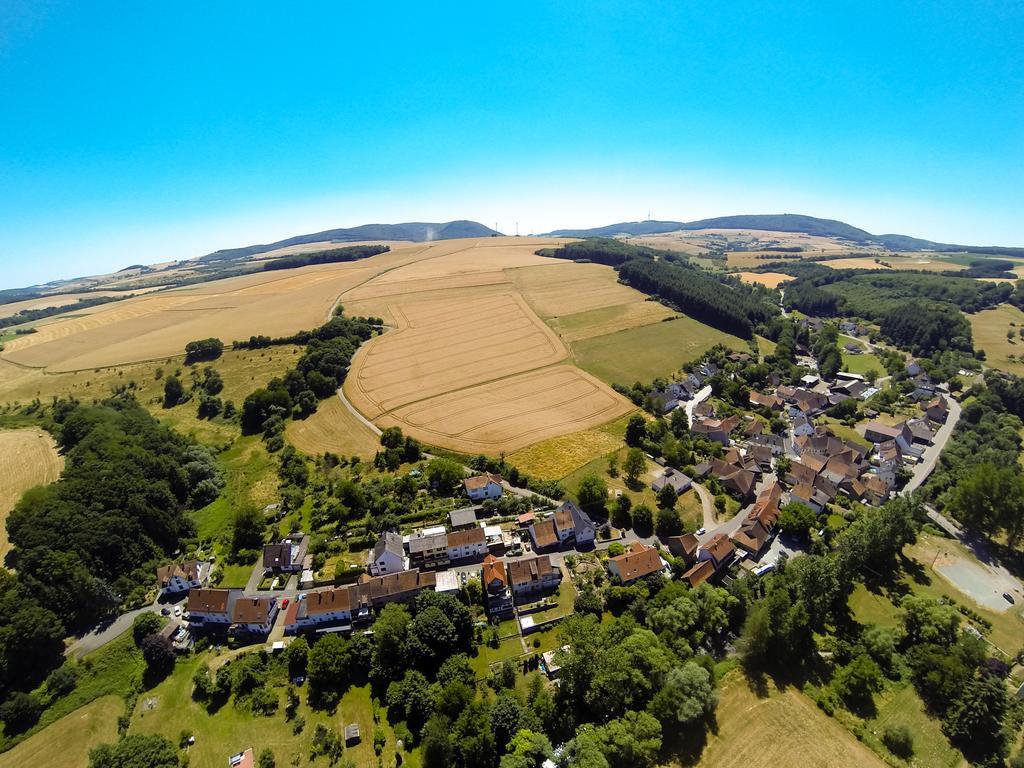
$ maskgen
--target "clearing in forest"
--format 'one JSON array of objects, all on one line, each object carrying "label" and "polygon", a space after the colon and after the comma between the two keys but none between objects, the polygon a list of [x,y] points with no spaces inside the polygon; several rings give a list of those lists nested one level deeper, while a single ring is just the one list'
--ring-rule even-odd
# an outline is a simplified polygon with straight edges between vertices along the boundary
[{"label": "clearing in forest", "polygon": [[1024,338],[1019,333],[1024,326],[1024,312],[1008,303],[997,307],[966,316],[971,325],[975,346],[986,352],[986,365],[1019,375],[1024,375]]},{"label": "clearing in forest", "polygon": [[32,427],[12,430],[0,430],[0,563],[10,549],[6,527],[6,518],[25,491],[36,486],[51,483],[58,478],[63,467],[63,458],[58,453],[52,437],[41,429]]},{"label": "clearing in forest", "polygon": [[778,288],[780,284],[793,279],[793,277],[782,273],[772,272],[756,273],[758,272],[739,272],[735,275],[744,282],[763,285],[771,289]]}]

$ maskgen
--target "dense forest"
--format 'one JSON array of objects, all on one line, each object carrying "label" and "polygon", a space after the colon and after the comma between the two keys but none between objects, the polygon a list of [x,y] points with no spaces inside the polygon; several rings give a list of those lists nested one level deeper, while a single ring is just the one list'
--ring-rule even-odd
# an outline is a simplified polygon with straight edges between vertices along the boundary
[{"label": "dense forest", "polygon": [[345,247],[292,255],[265,262],[262,268],[266,271],[291,269],[310,265],[347,262],[359,260],[390,251],[390,247],[385,245],[366,245]]},{"label": "dense forest", "polygon": [[194,532],[186,512],[206,505],[216,497],[224,483],[209,451],[159,423],[131,398],[117,397],[94,406],[58,400],[52,409],[53,427],[66,463],[59,481],[27,492],[8,518],[7,527],[13,550],[7,562],[17,572],[0,574],[0,695],[6,698],[12,691],[30,688],[61,660],[64,637],[113,612],[120,604],[134,600],[149,587],[156,562],[176,550]]},{"label": "dense forest", "polygon": [[667,304],[704,323],[745,338],[752,338],[756,325],[767,321],[777,313],[764,288],[741,284],[735,278],[713,274],[692,266],[684,256],[668,251],[661,251],[606,238],[595,238],[569,244],[556,249],[540,249],[538,255],[598,263],[615,267],[621,281],[643,292],[656,296]]}]

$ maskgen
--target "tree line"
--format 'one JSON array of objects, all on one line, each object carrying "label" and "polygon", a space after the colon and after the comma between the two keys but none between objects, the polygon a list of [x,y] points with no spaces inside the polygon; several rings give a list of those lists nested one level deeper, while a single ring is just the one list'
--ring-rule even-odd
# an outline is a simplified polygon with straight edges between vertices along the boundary
[{"label": "tree line", "polygon": [[134,298],[136,294],[128,294],[123,296],[99,296],[79,299],[75,302],[56,306],[34,309],[25,309],[7,317],[0,317],[0,329],[25,323],[39,320],[72,311],[90,308],[108,303],[122,301],[129,298]]},{"label": "tree line", "polygon": [[307,253],[296,254],[265,262],[263,266],[263,271],[283,270],[318,264],[348,262],[363,259],[391,251],[388,245],[363,245],[329,249]]}]

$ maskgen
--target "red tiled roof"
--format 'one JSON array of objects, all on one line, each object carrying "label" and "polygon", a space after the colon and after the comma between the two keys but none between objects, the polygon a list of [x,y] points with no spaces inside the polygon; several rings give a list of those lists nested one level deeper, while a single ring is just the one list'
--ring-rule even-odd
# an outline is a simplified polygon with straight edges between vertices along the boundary
[{"label": "red tiled roof", "polygon": [[658,572],[662,566],[660,556],[655,548],[635,542],[625,554],[610,558],[617,566],[622,582],[632,581],[649,575]]}]

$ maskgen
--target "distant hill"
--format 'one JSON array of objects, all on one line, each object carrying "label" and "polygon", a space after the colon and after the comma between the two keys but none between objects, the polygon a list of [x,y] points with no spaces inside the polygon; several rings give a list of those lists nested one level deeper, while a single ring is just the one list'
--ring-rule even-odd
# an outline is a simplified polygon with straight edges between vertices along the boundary
[{"label": "distant hill", "polygon": [[606,237],[618,235],[638,236],[660,234],[673,231],[709,229],[734,229],[805,233],[811,235],[839,238],[861,244],[876,244],[895,250],[907,250],[962,251],[1003,255],[1024,255],[1024,248],[1011,248],[992,246],[971,246],[948,244],[897,234],[874,235],[864,230],[841,221],[796,214],[763,214],[759,215],[735,215],[711,218],[688,222],[658,221],[627,222],[588,229],[562,229],[547,233],[546,236],[581,237]]},{"label": "distant hill", "polygon": [[220,250],[201,257],[200,261],[220,261],[241,259],[285,247],[316,242],[334,242],[339,243],[372,240],[393,240],[419,242],[477,237],[485,237],[501,234],[477,222],[464,220],[442,223],[431,223],[415,222],[395,224],[369,224],[348,228],[331,229],[320,232],[296,236],[272,243]]}]

